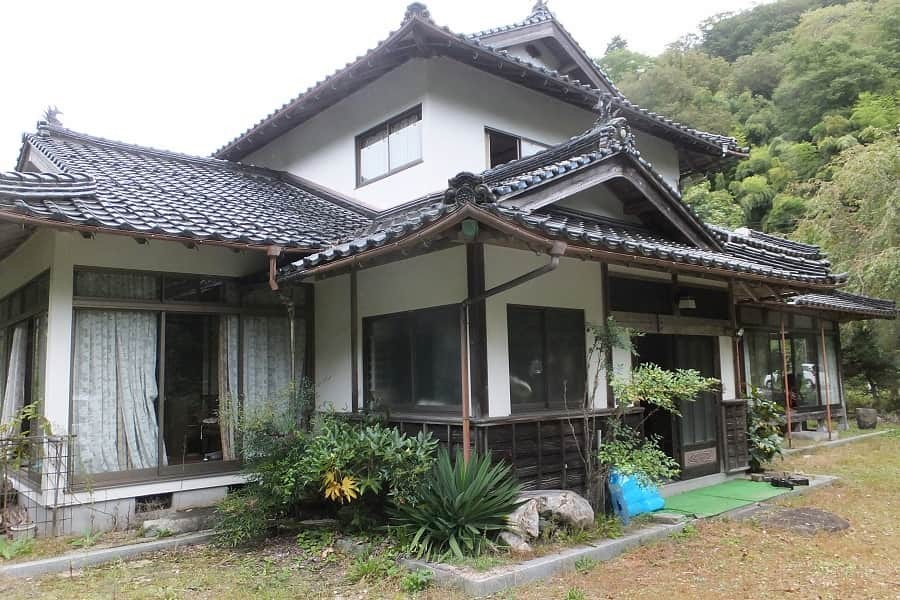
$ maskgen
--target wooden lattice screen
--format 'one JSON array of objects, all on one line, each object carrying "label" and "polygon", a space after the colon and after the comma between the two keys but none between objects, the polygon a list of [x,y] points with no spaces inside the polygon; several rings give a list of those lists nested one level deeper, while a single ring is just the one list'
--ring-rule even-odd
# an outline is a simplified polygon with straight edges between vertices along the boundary
[{"label": "wooden lattice screen", "polygon": [[747,432],[747,401],[742,399],[735,400],[723,400],[721,404],[724,448],[725,468],[728,473],[743,471],[749,468],[749,452]]}]

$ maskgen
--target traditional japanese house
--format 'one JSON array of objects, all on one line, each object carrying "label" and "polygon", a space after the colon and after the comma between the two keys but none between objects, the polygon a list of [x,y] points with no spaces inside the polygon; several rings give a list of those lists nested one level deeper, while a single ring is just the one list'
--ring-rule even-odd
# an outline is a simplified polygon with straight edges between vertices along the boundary
[{"label": "traditional japanese house", "polygon": [[[733,138],[697,131],[634,105],[621,94],[541,1],[524,21],[470,35],[459,35],[434,23],[423,4],[410,5],[400,27],[372,50],[307,90],[206,159],[95,138],[46,122],[24,137],[16,171],[0,175],[0,386],[4,419],[33,402],[71,448],[61,485],[39,469],[15,482],[18,490],[45,507],[74,506],[73,528],[124,525],[152,498],[177,508],[211,503],[242,480],[232,415],[271,402],[286,402],[293,382],[314,381],[318,407],[353,415],[376,407],[406,431],[429,430],[446,443],[485,450],[512,463],[519,478],[530,487],[580,487],[584,472],[574,445],[586,422],[592,429],[616,407],[604,374],[609,368],[624,376],[638,362],[693,368],[722,380],[721,389],[685,406],[682,418],[647,421],[689,477],[746,469],[745,405],[750,385],[787,402],[794,428],[808,421],[845,423],[838,323],[850,319],[895,318],[895,304],[838,291],[848,276],[834,273],[819,248],[747,230],[729,231],[702,223],[679,197],[681,178],[747,155]],[[643,332],[636,357],[620,351],[605,365],[592,356],[589,327],[610,318]]]}]

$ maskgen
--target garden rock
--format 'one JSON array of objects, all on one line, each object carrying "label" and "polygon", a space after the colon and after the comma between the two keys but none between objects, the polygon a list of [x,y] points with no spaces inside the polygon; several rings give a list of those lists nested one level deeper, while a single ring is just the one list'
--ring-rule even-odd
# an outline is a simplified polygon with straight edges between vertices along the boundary
[{"label": "garden rock", "polygon": [[594,527],[594,512],[587,500],[575,492],[568,490],[542,490],[523,493],[521,498],[534,499],[538,514],[544,516],[550,515],[560,522],[582,529],[589,529]]},{"label": "garden rock", "polygon": [[539,515],[537,501],[533,499],[529,499],[522,505],[512,513],[508,517],[510,529],[518,536],[525,539],[531,539],[536,538],[539,534]]},{"label": "garden rock", "polygon": [[856,418],[859,429],[875,429],[877,425],[878,414],[876,409],[870,408],[856,408]]},{"label": "garden rock", "polygon": [[144,537],[165,537],[171,535],[176,535],[204,530],[209,528],[212,523],[212,511],[197,511],[194,513],[179,514],[176,516],[143,521],[142,527]]},{"label": "garden rock", "polygon": [[525,539],[510,531],[505,531],[500,534],[499,539],[508,546],[513,553],[522,554],[527,554],[532,552],[532,548]]}]

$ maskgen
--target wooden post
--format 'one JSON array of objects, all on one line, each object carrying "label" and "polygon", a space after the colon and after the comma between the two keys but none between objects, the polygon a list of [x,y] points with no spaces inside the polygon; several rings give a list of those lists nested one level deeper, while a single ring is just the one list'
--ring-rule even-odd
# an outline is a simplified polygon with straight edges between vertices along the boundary
[{"label": "wooden post", "polygon": [[829,375],[828,360],[826,348],[826,341],[823,321],[819,318],[819,325],[821,341],[821,352],[823,368],[825,391],[826,413],[826,418],[829,441],[832,440],[832,429]]},{"label": "wooden post", "polygon": [[[609,322],[609,318],[611,313],[610,302],[610,281],[609,277],[608,264],[604,262],[600,264],[601,270],[601,312],[603,321],[602,326],[605,330]],[[614,408],[616,405],[612,386],[613,366],[612,348],[610,347],[603,358],[604,362],[603,368],[605,371],[606,403],[608,408]],[[591,406],[592,411],[597,407]]]},{"label": "wooden post", "polygon": [[358,301],[357,278],[357,268],[351,267],[350,276],[350,303],[351,369],[351,411],[356,414],[359,410],[359,361],[358,356],[359,352],[358,331]]},{"label": "wooden post", "polygon": [[786,429],[786,434],[789,448],[792,448],[792,442],[790,394],[790,386],[788,382],[786,345],[785,336],[784,313],[780,313],[780,325],[781,349],[783,364],[782,378],[785,401]]},{"label": "wooden post", "polygon": [[729,315],[733,332],[732,340],[733,352],[733,365],[735,381],[735,398],[740,398],[747,397],[746,388],[746,383],[744,379],[741,357],[743,339],[738,334],[740,327],[738,323],[735,290],[735,283],[733,279],[728,282],[730,308],[729,309]]},{"label": "wooden post", "polygon": [[468,318],[468,304],[464,302],[460,306],[460,325],[461,387],[461,408],[462,428],[463,458],[465,463],[468,463],[470,456],[470,408],[469,375]]}]

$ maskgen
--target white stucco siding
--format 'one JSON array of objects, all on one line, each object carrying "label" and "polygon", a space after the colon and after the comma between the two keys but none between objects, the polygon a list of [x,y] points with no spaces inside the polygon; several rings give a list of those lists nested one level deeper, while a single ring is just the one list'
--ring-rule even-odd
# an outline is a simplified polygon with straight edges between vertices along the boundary
[{"label": "white stucco siding", "polygon": [[660,173],[667,182],[679,189],[680,173],[677,149],[672,143],[641,131],[634,131],[636,145],[644,159],[651,163],[653,169]]},{"label": "white stucco siding", "polygon": [[0,262],[0,299],[6,296],[50,268],[53,258],[53,231],[42,229],[37,231],[23,243],[11,254]]},{"label": "white stucco siding", "polygon": [[349,412],[351,408],[351,354],[350,279],[349,275],[341,275],[315,283],[315,377],[317,409],[324,410],[332,409],[339,412]]},{"label": "white stucco siding", "polygon": [[[484,128],[490,127],[548,144],[559,143],[589,128],[595,117],[590,111],[580,109],[449,59],[438,58],[429,60],[417,59],[408,62],[249,155],[242,162],[288,171],[334,189],[380,209],[389,208],[428,193],[444,189],[448,179],[461,171],[480,172],[486,168]],[[422,104],[422,163],[361,187],[356,188],[356,136],[418,104]]]},{"label": "white stucco siding", "polygon": [[[509,373],[509,354],[507,308],[508,304],[579,309],[584,310],[585,322],[602,322],[601,267],[599,263],[563,258],[555,270],[529,282],[488,299],[486,303],[488,378],[490,416],[508,416],[511,412]],[[524,251],[486,245],[485,252],[486,287],[490,288],[547,263],[549,257]],[[607,405],[605,385],[600,385],[594,407],[601,408]],[[588,381],[592,382],[597,372],[598,365],[592,363],[589,367]],[[586,332],[586,347],[590,347],[591,341]],[[592,388],[589,382],[588,391]]]},{"label": "white stucco siding", "polygon": [[718,336],[718,342],[721,388],[723,399],[734,399],[739,397],[734,366],[734,350],[733,339],[728,336]]},{"label": "white stucco siding", "polygon": [[[359,398],[362,405],[364,395],[363,362],[363,318],[458,303],[464,300],[467,292],[466,271],[466,250],[460,246],[359,271],[357,277],[358,319],[357,362],[359,378]],[[330,407],[337,411],[349,411],[351,407],[351,382],[350,281],[348,274],[316,282],[315,298],[316,306],[316,369],[317,403],[320,408]]]}]

